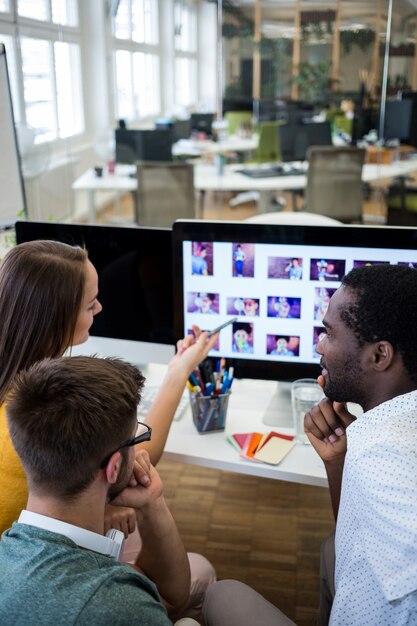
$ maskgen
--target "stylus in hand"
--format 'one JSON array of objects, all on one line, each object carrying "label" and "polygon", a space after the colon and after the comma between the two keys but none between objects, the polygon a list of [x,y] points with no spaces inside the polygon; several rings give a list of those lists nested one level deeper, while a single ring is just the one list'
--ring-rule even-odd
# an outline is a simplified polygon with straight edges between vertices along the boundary
[{"label": "stylus in hand", "polygon": [[208,337],[210,337],[222,330],[224,328],[233,323],[237,321],[238,319],[239,318],[235,317],[233,318],[232,318],[226,322],[212,330],[208,333]]}]

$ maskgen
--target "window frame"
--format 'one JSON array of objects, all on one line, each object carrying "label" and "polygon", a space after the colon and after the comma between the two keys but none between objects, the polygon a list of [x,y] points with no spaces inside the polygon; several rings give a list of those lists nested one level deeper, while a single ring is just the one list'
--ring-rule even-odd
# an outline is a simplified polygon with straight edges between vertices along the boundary
[{"label": "window frame", "polygon": [[[140,42],[132,39],[132,26],[133,22],[132,3],[135,0],[127,0],[129,5],[130,11],[128,27],[129,38],[117,38],[115,34],[115,18],[112,18],[110,26],[111,34],[112,71],[113,101],[114,117],[117,119],[121,117],[119,110],[118,91],[118,84],[116,55],[118,51],[122,51],[127,52],[130,56],[130,80],[129,91],[131,96],[130,109],[134,117],[126,117],[130,124],[150,120],[161,115],[162,109],[162,72],[163,60],[161,40],[161,7],[158,0],[151,0],[155,3],[156,9],[156,22],[152,28],[158,39],[157,43]],[[154,57],[158,67],[158,75],[154,84],[154,96],[158,104],[156,109],[142,115],[135,103],[136,97],[136,83],[134,77],[134,56],[137,52]]]},{"label": "window frame", "polygon": [[[66,144],[69,140],[78,141],[84,138],[86,134],[86,115],[84,97],[82,50],[82,39],[80,23],[79,0],[75,0],[78,17],[78,26],[70,26],[53,22],[51,17],[50,21],[39,20],[18,15],[18,0],[10,0],[11,12],[0,12],[0,41],[2,36],[11,37],[11,47],[13,52],[14,70],[12,75],[9,64],[10,82],[12,86],[13,109],[16,122],[23,125],[27,125],[27,108],[24,96],[24,77],[22,69],[21,39],[26,38],[44,41],[51,45],[52,58],[51,62],[52,68],[51,83],[53,108],[55,117],[53,130],[55,137],[44,142],[52,147],[57,148]],[[80,76],[78,92],[74,94],[78,102],[79,109],[74,116],[81,119],[81,130],[73,134],[64,136],[59,135],[58,98],[55,54],[54,43],[72,44],[78,47],[79,64],[75,71]],[[49,14],[52,16],[52,1],[48,0],[50,9]]]}]

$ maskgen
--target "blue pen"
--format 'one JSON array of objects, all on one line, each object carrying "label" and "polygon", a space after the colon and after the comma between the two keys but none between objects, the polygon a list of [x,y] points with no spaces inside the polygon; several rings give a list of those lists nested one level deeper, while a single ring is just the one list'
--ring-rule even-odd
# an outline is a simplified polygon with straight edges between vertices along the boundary
[{"label": "blue pen", "polygon": [[195,386],[200,386],[200,383],[197,378],[193,371],[189,377],[189,381]]},{"label": "blue pen", "polygon": [[228,372],[225,372],[223,378],[221,390],[221,392],[219,393],[223,394],[227,391],[228,387],[228,380],[229,380],[228,376]]},{"label": "blue pen", "polygon": [[230,389],[233,383],[234,379],[233,375],[228,381],[228,385],[227,390],[231,390]]},{"label": "blue pen", "polygon": [[205,390],[205,394],[206,396],[210,396],[214,391],[214,384],[212,383],[207,383],[206,386]]}]

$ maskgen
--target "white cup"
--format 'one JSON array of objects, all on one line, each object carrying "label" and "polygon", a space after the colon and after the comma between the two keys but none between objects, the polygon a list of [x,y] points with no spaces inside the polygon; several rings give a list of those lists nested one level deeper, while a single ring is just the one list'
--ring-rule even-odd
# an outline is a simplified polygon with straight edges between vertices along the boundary
[{"label": "white cup", "polygon": [[304,431],[304,419],[305,413],[309,411],[311,407],[318,403],[324,396],[323,390],[316,380],[311,378],[296,379],[292,384],[291,389],[293,420],[295,435],[295,442],[303,444],[310,444],[309,440]]}]

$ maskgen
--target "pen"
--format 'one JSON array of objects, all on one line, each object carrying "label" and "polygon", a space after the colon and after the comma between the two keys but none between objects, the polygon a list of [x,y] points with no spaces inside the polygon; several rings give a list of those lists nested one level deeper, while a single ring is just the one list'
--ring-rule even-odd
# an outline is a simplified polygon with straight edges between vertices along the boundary
[{"label": "pen", "polygon": [[192,372],[189,377],[189,379],[188,379],[191,384],[195,386],[200,386],[199,381],[196,376],[194,372]]},{"label": "pen", "polygon": [[225,372],[223,378],[221,389],[221,394],[223,394],[227,391],[228,387],[228,372]]}]

